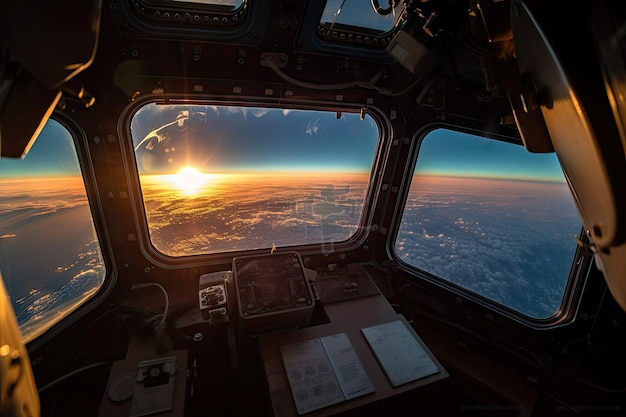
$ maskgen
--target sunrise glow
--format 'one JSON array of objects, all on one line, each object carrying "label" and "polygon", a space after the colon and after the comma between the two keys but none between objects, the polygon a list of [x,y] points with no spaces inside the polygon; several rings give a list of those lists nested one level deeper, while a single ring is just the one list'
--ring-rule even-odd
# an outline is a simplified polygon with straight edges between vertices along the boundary
[{"label": "sunrise glow", "polygon": [[192,167],[185,167],[176,174],[172,175],[171,179],[174,185],[178,190],[187,195],[194,195],[198,193],[207,182],[209,180],[209,176],[201,173],[200,171]]}]

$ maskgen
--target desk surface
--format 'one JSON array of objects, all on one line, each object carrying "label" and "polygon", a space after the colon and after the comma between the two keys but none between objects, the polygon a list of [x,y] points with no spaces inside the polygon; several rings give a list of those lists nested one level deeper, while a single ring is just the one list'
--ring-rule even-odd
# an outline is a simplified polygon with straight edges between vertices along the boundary
[{"label": "desk surface", "polygon": [[174,377],[174,384],[172,392],[172,408],[168,411],[150,414],[151,417],[182,417],[184,412],[186,385],[187,363],[187,350],[174,350],[168,351],[162,354],[156,354],[152,349],[139,356],[132,355],[127,359],[118,361],[114,363],[101,404],[99,416],[104,417],[117,416],[121,417],[128,416],[131,410],[132,396],[122,401],[113,401],[108,394],[112,384],[118,381],[120,376],[130,375],[132,382],[136,377],[139,362],[144,360],[175,357],[177,368]]},{"label": "desk surface", "polygon": [[[395,313],[382,295],[333,304],[329,316],[331,322],[294,331],[261,337],[259,341],[273,410],[276,417],[298,416],[284,367],[280,350],[280,346],[345,332],[348,337],[375,389],[374,393],[342,402],[313,412],[317,416],[327,416],[343,412],[417,388],[445,378],[449,375],[402,316]],[[361,331],[362,328],[389,322],[399,319],[423,347],[428,355],[439,368],[439,373],[393,388]]]}]

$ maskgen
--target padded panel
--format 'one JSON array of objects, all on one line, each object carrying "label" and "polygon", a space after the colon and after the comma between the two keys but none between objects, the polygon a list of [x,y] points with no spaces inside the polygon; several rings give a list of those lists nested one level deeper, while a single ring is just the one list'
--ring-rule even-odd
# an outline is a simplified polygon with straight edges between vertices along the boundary
[{"label": "padded panel", "polygon": [[536,85],[542,113],[554,147],[573,194],[592,245],[602,253],[605,277],[616,299],[626,310],[626,277],[622,273],[626,258],[616,258],[617,247],[626,242],[626,188],[623,184],[626,174],[626,162],[619,132],[606,93],[600,65],[589,31],[580,29],[588,26],[586,10],[569,2],[551,2],[548,8],[545,3],[518,0],[512,3],[512,22],[514,38],[520,71],[525,77],[530,77]]},{"label": "padded panel", "polygon": [[25,156],[43,128],[49,117],[55,109],[61,97],[61,92],[57,90],[51,90],[44,87],[39,83],[33,80],[29,82],[17,78],[11,88],[0,114],[0,153],[2,157],[21,158]]},{"label": "padded panel", "polygon": [[10,56],[11,61],[17,62],[45,86],[49,88],[56,88],[90,65],[94,58],[98,37],[102,0],[66,0],[50,2],[44,2],[36,0],[10,0],[2,6],[2,12],[9,16],[7,20]]}]

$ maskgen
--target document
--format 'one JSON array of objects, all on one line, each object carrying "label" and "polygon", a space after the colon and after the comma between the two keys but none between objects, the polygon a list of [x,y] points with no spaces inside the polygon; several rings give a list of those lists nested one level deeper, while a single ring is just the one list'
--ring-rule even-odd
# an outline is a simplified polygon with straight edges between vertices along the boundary
[{"label": "document", "polygon": [[390,381],[391,385],[395,387],[440,372],[437,366],[430,358],[420,343],[400,320],[365,328],[361,330]]},{"label": "document", "polygon": [[344,332],[336,335],[313,339],[297,343],[281,346],[281,352],[286,372],[298,414],[303,414],[373,392],[374,388],[348,338]]},{"label": "document", "polygon": [[345,398],[349,400],[376,391],[364,369],[346,334],[341,333],[334,335],[321,338],[322,343],[330,360],[331,365],[335,371],[341,389]]}]

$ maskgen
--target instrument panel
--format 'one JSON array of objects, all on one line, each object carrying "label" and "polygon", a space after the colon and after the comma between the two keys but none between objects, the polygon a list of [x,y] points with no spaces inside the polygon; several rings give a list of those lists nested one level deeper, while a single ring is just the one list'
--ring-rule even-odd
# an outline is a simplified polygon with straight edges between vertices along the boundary
[{"label": "instrument panel", "polygon": [[241,316],[246,318],[296,309],[311,307],[314,302],[312,293],[306,277],[300,256],[295,251],[262,255],[257,255],[237,257],[233,258],[233,271]]}]

